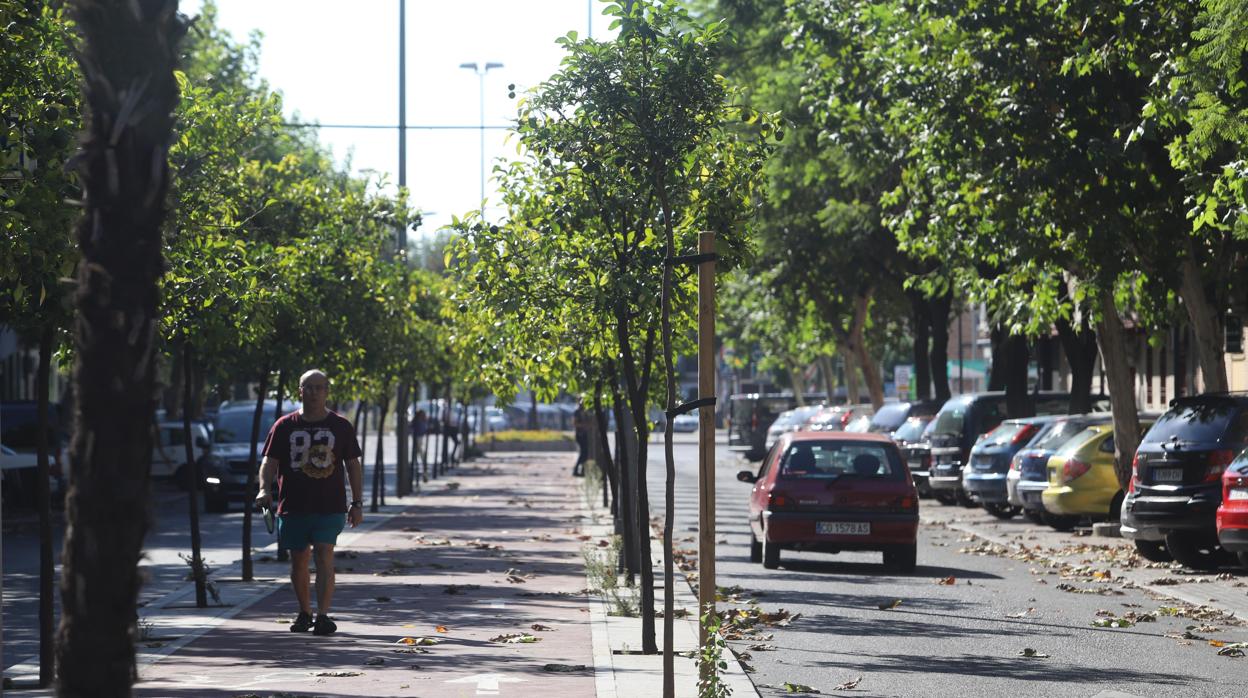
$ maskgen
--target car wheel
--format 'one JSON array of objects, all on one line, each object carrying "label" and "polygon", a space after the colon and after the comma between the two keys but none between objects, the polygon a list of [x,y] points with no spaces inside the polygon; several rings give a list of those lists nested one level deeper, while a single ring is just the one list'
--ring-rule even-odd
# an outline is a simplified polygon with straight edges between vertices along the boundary
[{"label": "car wheel", "polygon": [[900,573],[909,573],[915,570],[917,563],[917,544],[894,546],[883,551],[883,564],[887,570]]},{"label": "car wheel", "polygon": [[1120,521],[1122,504],[1125,497],[1125,492],[1119,491],[1112,501],[1109,510],[1109,521],[1116,523]]},{"label": "car wheel", "polygon": [[1237,556],[1240,566],[1248,570],[1248,552],[1238,552]]},{"label": "car wheel", "polygon": [[1043,510],[1029,509],[1024,509],[1024,516],[1031,522],[1038,525],[1045,525],[1045,513]]},{"label": "car wheel", "polygon": [[955,498],[957,503],[965,508],[976,508],[980,505],[964,490],[960,488],[956,491]]},{"label": "car wheel", "polygon": [[209,513],[223,513],[228,511],[229,501],[224,495],[215,495],[207,494],[204,499],[205,511]]},{"label": "car wheel", "polygon": [[1197,570],[1208,571],[1217,569],[1222,559],[1222,551],[1214,535],[1201,531],[1174,531],[1166,535],[1166,546],[1176,561],[1185,566]]},{"label": "car wheel", "polygon": [[750,537],[750,549],[749,558],[751,563],[758,563],[762,561],[763,557],[763,545],[754,535],[751,530]]},{"label": "car wheel", "polygon": [[957,504],[956,496],[953,494],[946,491],[934,491],[933,494],[936,500],[943,505],[951,506]]},{"label": "car wheel", "polygon": [[1014,518],[1019,513],[1022,508],[1006,504],[997,504],[985,504],[984,509],[990,514],[998,519],[1007,520]]},{"label": "car wheel", "polygon": [[768,540],[764,529],[764,537],[761,543],[761,560],[764,568],[769,569],[777,569],[780,563],[780,548],[778,544]]},{"label": "car wheel", "polygon": [[1060,515],[1050,514],[1046,512],[1044,516],[1045,523],[1056,531],[1063,532],[1068,532],[1073,530],[1080,522],[1080,518],[1076,516]]},{"label": "car wheel", "polygon": [[1164,541],[1153,541],[1136,539],[1134,543],[1136,551],[1145,559],[1151,562],[1171,562],[1173,558],[1168,550]]}]

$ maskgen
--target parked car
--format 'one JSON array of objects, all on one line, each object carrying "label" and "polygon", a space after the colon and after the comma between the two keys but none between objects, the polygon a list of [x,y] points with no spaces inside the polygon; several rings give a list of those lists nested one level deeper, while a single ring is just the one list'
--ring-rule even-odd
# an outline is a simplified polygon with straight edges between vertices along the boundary
[{"label": "parked car", "polygon": [[[205,501],[205,509],[210,512],[225,512],[232,502],[247,503],[250,497],[246,487],[248,472],[252,466],[252,453],[251,436],[255,404],[243,404],[222,405],[217,413],[214,424],[214,441],[211,452],[204,460],[200,475]],[[259,439],[256,444],[254,466],[258,467],[260,451],[275,420],[276,401],[265,401],[260,424]]]},{"label": "parked car", "polygon": [[[0,403],[0,441],[14,454],[6,460],[9,464],[4,475],[4,503],[11,507],[34,507],[36,503],[37,476],[35,467],[15,467],[18,461],[32,463],[39,444],[39,434],[36,401],[13,401]],[[46,431],[52,477],[61,485],[62,467],[62,452],[68,440],[63,432],[59,406],[50,403]],[[54,485],[52,491],[57,492],[60,487]]]},{"label": "parked car", "polygon": [[925,431],[932,423],[934,415],[910,418],[898,429],[890,435],[893,440],[899,447],[906,461],[912,477],[921,498],[927,498],[932,496],[929,480],[931,459],[930,454],[930,445],[924,438]]},{"label": "parked car", "polygon": [[843,431],[850,433],[869,433],[871,424],[871,416],[864,414],[849,421],[844,427]]},{"label": "parked car", "polygon": [[486,430],[491,432],[505,430],[509,428],[509,423],[505,412],[502,408],[493,406],[485,406]]},{"label": "parked car", "polygon": [[[1101,520],[1118,520],[1124,495],[1114,468],[1115,444],[1112,424],[1107,423],[1088,427],[1073,437],[1050,458],[1047,465],[1049,487],[1042,492],[1043,508],[1052,516],[1048,519],[1049,525],[1058,530],[1069,530],[1082,519]],[[1141,420],[1141,428],[1146,429],[1152,425],[1153,420]]]},{"label": "parked car", "polygon": [[[728,440],[729,448],[743,450],[745,457],[751,460],[758,460],[766,454],[768,448],[767,431],[779,414],[795,407],[798,401],[795,395],[776,394],[742,393],[729,396],[730,426]],[[804,402],[811,404],[821,404],[826,396],[819,394],[809,394],[804,396]]]},{"label": "parked car", "polygon": [[963,468],[963,489],[995,517],[1008,520],[1021,512],[1022,508],[1009,502],[1006,478],[1014,455],[1027,446],[1052,423],[1058,420],[1059,416],[1042,416],[1006,420],[989,432],[971,448],[968,467]]},{"label": "parked car", "polygon": [[941,403],[933,401],[914,401],[912,402],[898,402],[885,404],[871,416],[869,430],[873,433],[882,433],[889,434],[897,431],[912,418],[925,417],[929,419],[937,413]]},{"label": "parked car", "polygon": [[1248,394],[1204,394],[1172,400],[1170,408],[1146,433],[1135,455],[1132,480],[1122,506],[1121,531],[1123,536],[1133,540],[1141,555],[1151,560],[1158,556],[1162,543],[1176,561],[1195,569],[1215,569],[1225,556],[1218,542],[1216,514],[1222,499],[1224,470],[1243,450],[1248,434]]},{"label": "parked car", "polygon": [[36,495],[33,488],[37,482],[37,455],[33,453],[19,453],[5,445],[0,444],[0,475],[3,479],[3,490],[4,506],[9,507],[19,504],[34,504]]},{"label": "parked car", "polygon": [[[967,394],[953,397],[941,407],[927,433],[931,449],[932,462],[929,481],[937,500],[945,504],[957,503],[967,507],[976,505],[962,487],[962,467],[969,460],[971,448],[980,436],[989,432],[1010,416],[1007,412],[1006,396],[1002,391]],[[1029,396],[1035,416],[1058,415],[1067,413],[1070,397],[1068,393],[1044,391]],[[1103,396],[1093,396],[1093,401],[1105,408],[1109,401]]]},{"label": "parked car", "polygon": [[862,416],[872,417],[874,408],[869,404],[843,404],[825,406],[813,414],[809,418],[800,428],[805,431],[844,431],[849,424],[855,419]]},{"label": "parked car", "polygon": [[[166,421],[157,423],[153,440],[151,476],[160,479],[171,479],[189,489],[187,478],[184,426],[181,421]],[[201,462],[212,449],[209,431],[201,422],[191,422],[194,457]]]},{"label": "parked car", "polygon": [[1222,479],[1222,501],[1217,511],[1216,520],[1219,542],[1223,549],[1238,556],[1241,566],[1248,567],[1248,450],[1241,453],[1224,472]]},{"label": "parked car", "polygon": [[885,566],[894,571],[910,573],[916,566],[919,497],[895,443],[881,435],[820,432],[795,432],[782,435],[763,462],[757,474],[747,469],[738,473],[738,480],[754,484],[749,500],[750,558],[771,570],[779,566],[781,549],[836,553],[847,550],[882,551]]},{"label": "parked car", "polygon": [[672,420],[673,432],[681,432],[686,433],[697,432],[699,425],[699,415],[695,412],[678,415]]},{"label": "parked car", "polygon": [[1066,415],[1050,424],[1034,437],[1031,443],[1013,457],[1007,479],[1007,498],[1010,504],[1021,507],[1025,516],[1036,523],[1063,524],[1062,520],[1056,520],[1046,512],[1043,506],[1042,493],[1048,486],[1047,464],[1050,457],[1069,440],[1089,426],[1111,422],[1111,416],[1105,412],[1079,415]]},{"label": "parked car", "polygon": [[822,409],[819,405],[797,407],[782,413],[777,417],[767,431],[766,444],[769,451],[782,434],[798,430],[810,417]]}]

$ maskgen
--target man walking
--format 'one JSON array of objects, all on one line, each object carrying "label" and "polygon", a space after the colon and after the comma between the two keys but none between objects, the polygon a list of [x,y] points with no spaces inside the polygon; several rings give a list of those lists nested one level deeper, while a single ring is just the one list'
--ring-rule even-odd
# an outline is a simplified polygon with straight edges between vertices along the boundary
[{"label": "man walking", "polygon": [[[346,510],[346,522],[354,527],[362,523],[362,453],[350,421],[326,408],[329,384],[327,376],[319,370],[309,370],[301,376],[299,388],[302,408],[277,420],[272,427],[265,442],[259,476],[258,504],[272,507],[276,483],[278,547],[290,552],[292,586],[301,610],[289,629],[293,632],[312,631],[316,636],[335,633],[336,625],[329,615],[335,583],[333,551],[344,524],[345,480],[349,480],[352,500]],[[316,564],[317,614],[314,621],[311,611],[309,563],[314,553]]]},{"label": "man walking", "polygon": [[573,423],[575,439],[578,447],[578,456],[572,470],[573,476],[584,476],[584,465],[589,457],[589,442],[591,422],[590,418],[582,403],[578,403],[577,407],[573,415]]}]

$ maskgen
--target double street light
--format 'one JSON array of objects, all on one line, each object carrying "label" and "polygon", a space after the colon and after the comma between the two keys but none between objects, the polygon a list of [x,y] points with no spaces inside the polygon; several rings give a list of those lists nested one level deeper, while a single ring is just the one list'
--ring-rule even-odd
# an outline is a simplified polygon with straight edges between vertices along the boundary
[{"label": "double street light", "polygon": [[504,67],[502,63],[494,62],[487,62],[483,66],[474,61],[460,64],[460,68],[472,70],[479,77],[480,137],[480,192],[481,210],[484,215],[485,197],[485,122],[484,99],[484,82],[486,74],[492,69]]}]

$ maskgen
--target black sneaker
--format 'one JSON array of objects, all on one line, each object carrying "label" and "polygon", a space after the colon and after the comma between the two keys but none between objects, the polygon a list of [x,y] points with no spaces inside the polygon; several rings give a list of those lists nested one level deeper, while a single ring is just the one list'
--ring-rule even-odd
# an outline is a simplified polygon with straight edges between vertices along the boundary
[{"label": "black sneaker", "polygon": [[333,634],[336,631],[337,627],[330,617],[324,614],[318,614],[313,627],[312,634],[321,636]]},{"label": "black sneaker", "polygon": [[311,614],[306,612],[300,612],[295,620],[290,626],[290,632],[307,632],[313,628],[313,620]]}]

